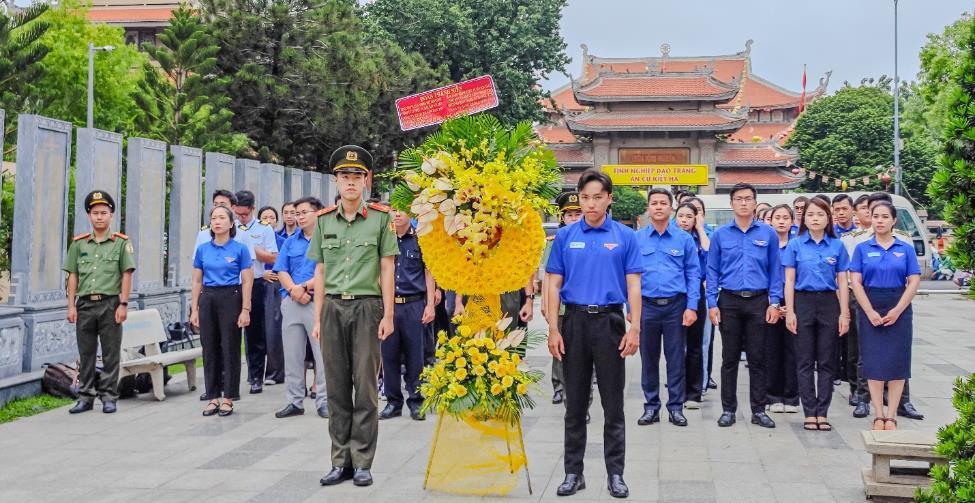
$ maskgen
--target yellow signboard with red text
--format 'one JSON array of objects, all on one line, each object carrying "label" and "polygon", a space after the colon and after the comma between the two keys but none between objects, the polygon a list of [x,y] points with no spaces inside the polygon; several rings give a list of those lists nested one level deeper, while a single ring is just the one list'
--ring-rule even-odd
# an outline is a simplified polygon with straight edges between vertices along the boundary
[{"label": "yellow signboard with red text", "polygon": [[708,185],[708,166],[704,164],[664,164],[660,165],[619,164],[615,165],[603,165],[602,169],[611,179],[614,185],[635,186],[670,185]]}]

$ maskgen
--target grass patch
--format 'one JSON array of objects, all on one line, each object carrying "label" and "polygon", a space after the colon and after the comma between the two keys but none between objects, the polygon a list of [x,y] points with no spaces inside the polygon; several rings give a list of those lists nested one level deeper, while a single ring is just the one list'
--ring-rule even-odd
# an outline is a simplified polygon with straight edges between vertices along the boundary
[{"label": "grass patch", "polygon": [[[186,369],[184,363],[178,363],[167,367],[168,371],[170,375],[174,375],[180,373],[185,373]],[[203,361],[202,357],[198,357],[195,361],[195,367],[200,369],[203,365]]]},{"label": "grass patch", "polygon": [[74,400],[67,398],[61,398],[46,394],[42,394],[37,396],[24,398],[18,398],[9,402],[0,409],[0,424],[10,422],[20,418],[32,416],[38,414],[73,403]]}]

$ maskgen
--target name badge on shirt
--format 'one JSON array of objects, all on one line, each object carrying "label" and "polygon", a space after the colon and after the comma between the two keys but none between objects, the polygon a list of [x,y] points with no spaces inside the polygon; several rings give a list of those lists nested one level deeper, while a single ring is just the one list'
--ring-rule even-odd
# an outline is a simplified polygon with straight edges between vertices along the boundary
[{"label": "name badge on shirt", "polygon": [[768,241],[764,240],[754,240],[753,243],[757,246],[761,247],[765,247],[768,245]]},{"label": "name badge on shirt", "polygon": [[224,259],[229,263],[233,263],[236,261],[236,257],[228,256]]},{"label": "name badge on shirt", "polygon": [[584,242],[570,242],[569,245],[570,249],[584,249],[586,243]]},{"label": "name badge on shirt", "polygon": [[902,258],[905,254],[902,252],[893,252],[893,255],[897,258]]},{"label": "name badge on shirt", "polygon": [[868,252],[867,255],[869,257],[880,257],[882,253],[878,252]]},{"label": "name badge on shirt", "polygon": [[619,245],[616,243],[606,243],[604,244],[605,248],[606,248],[611,251],[615,249]]},{"label": "name badge on shirt", "polygon": [[670,249],[669,252],[672,256],[680,256],[681,252],[680,250],[674,249]]},{"label": "name badge on shirt", "polygon": [[834,265],[837,263],[837,259],[833,257],[826,257],[825,260],[826,263],[830,265]]}]

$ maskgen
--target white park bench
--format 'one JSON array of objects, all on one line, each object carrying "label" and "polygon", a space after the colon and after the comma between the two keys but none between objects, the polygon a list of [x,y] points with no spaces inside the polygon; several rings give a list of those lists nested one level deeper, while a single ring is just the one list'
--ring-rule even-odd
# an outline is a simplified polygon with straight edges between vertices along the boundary
[{"label": "white park bench", "polygon": [[[164,386],[164,367],[180,363],[185,364],[188,384],[190,391],[196,390],[196,373],[195,360],[202,355],[202,348],[198,347],[162,353],[159,343],[168,340],[159,312],[155,309],[130,311],[123,326],[122,347],[122,358],[119,378],[144,373],[150,373],[154,397],[160,401],[165,399]],[[144,355],[137,353],[143,349]]]}]

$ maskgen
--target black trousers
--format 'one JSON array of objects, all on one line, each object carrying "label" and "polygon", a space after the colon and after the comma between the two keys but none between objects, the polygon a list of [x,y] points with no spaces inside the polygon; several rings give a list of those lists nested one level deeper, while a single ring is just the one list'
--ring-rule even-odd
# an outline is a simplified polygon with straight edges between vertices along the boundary
[{"label": "black trousers", "polygon": [[262,279],[256,278],[252,286],[250,324],[244,330],[246,347],[245,349],[248,367],[248,382],[262,384],[265,376],[265,363],[267,355],[267,348],[265,330],[265,283]]},{"label": "black trousers", "polygon": [[241,329],[237,327],[237,322],[242,306],[242,293],[239,285],[223,287],[203,287],[199,301],[199,311],[200,334],[203,357],[205,388],[208,400],[222,397],[236,400],[240,398],[241,358],[240,354],[241,336]]},{"label": "black trousers", "polygon": [[769,303],[767,296],[744,298],[722,291],[719,296],[718,305],[721,317],[720,324],[722,343],[721,387],[720,391],[723,410],[729,412],[736,412],[738,407],[737,392],[737,381],[741,353],[743,349],[747,354],[749,377],[750,404],[752,413],[764,412],[767,400],[766,393],[765,361],[766,323],[765,318]]},{"label": "black trousers", "polygon": [[686,329],[685,370],[685,401],[701,402],[705,384],[703,380],[703,347],[705,320],[707,316],[706,299],[704,287],[702,282],[700,300],[697,309],[697,321]]},{"label": "black trousers", "polygon": [[[420,381],[419,377],[424,364],[424,350],[427,327],[420,323],[426,303],[422,299],[403,304],[395,304],[394,309],[394,332],[381,343],[383,385],[387,403],[397,409],[401,409],[404,403],[404,398],[401,381],[405,380],[407,391],[406,405],[411,409],[421,406],[423,399],[419,390]],[[406,369],[405,377],[401,373],[401,364],[404,360]]]},{"label": "black trousers", "polygon": [[770,404],[781,403],[785,405],[799,405],[799,395],[797,365],[795,349],[796,345],[795,336],[787,329],[784,318],[771,325],[767,325],[766,353],[767,399]]},{"label": "black trousers", "polygon": [[869,403],[869,392],[866,380],[863,376],[862,365],[862,360],[860,350],[858,325],[856,317],[859,310],[857,302],[851,291],[850,298],[850,313],[853,318],[850,324],[849,331],[845,337],[845,341],[840,344],[845,344],[847,348],[846,371],[847,380],[850,386],[850,392],[856,402]]},{"label": "black trousers", "polygon": [[262,279],[258,279],[254,282],[260,281],[264,284],[265,292],[264,298],[265,316],[266,351],[267,355],[266,372],[266,379],[272,380],[278,383],[283,383],[285,379],[284,350],[282,332],[282,315],[281,311],[282,299],[280,292],[281,286],[280,282],[269,283]]},{"label": "black trousers", "polygon": [[565,448],[564,465],[566,474],[582,474],[587,438],[586,416],[593,371],[595,369],[604,417],[603,445],[607,474],[623,474],[625,455],[625,426],[623,402],[625,381],[625,360],[620,355],[618,347],[626,330],[626,323],[622,312],[591,314],[577,311],[567,310],[563,318],[563,338],[565,349],[563,364],[566,409],[565,416],[564,444]]},{"label": "black trousers", "polygon": [[808,292],[798,290],[795,295],[795,310],[797,321],[796,352],[799,388],[802,406],[807,417],[827,417],[832,395],[835,358],[838,335],[838,319],[840,308],[835,291]]},{"label": "black trousers", "polygon": [[[97,395],[104,402],[119,399],[118,389],[122,336],[122,325],[115,322],[115,312],[121,302],[117,295],[105,296],[101,300],[93,301],[86,298],[77,298],[76,305],[78,315],[76,329],[76,339],[79,352],[79,377],[80,399],[91,403]],[[95,372],[99,345],[101,346],[103,369],[100,376]]]}]

